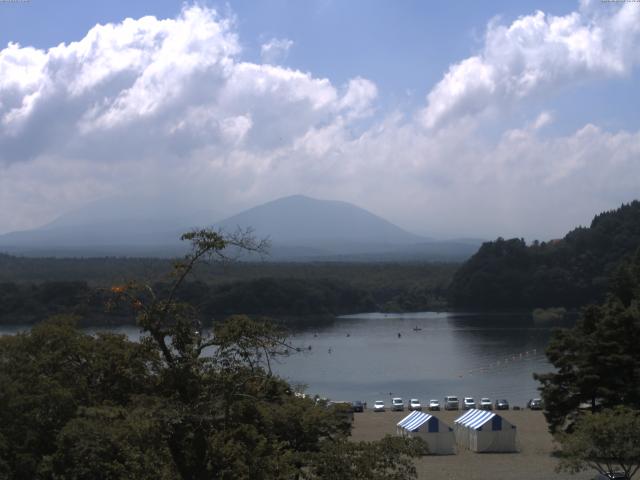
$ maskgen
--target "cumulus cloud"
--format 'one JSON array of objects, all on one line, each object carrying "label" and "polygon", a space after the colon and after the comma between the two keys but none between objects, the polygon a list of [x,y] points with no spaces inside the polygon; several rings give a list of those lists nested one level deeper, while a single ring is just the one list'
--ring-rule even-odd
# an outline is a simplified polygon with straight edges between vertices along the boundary
[{"label": "cumulus cloud", "polygon": [[[588,224],[595,213],[638,197],[637,180],[640,176],[640,132],[609,132],[589,123],[567,136],[547,137],[534,127],[541,122],[539,117],[521,127],[505,131],[495,143],[484,140],[469,126],[454,125],[440,128],[436,136],[426,132],[418,125],[404,122],[399,118],[367,133],[363,137],[341,144],[342,158],[358,158],[349,167],[352,174],[348,178],[359,178],[355,190],[347,190],[353,199],[366,198],[371,208],[405,225],[424,225],[424,231],[455,236],[523,236],[530,239],[557,237],[576,226]],[[333,190],[346,195],[340,182]]]},{"label": "cumulus cloud", "polygon": [[451,66],[442,79],[427,95],[427,106],[422,113],[422,121],[427,128],[435,128],[443,123],[466,115],[472,116],[504,103],[516,102],[542,89],[549,89],[591,76],[617,76],[628,74],[632,68],[640,62],[640,53],[637,47],[640,41],[640,10],[636,4],[628,3],[615,10],[594,9],[589,2],[582,2],[580,10],[564,16],[552,16],[539,11],[534,14],[520,17],[507,27],[496,20],[489,24],[481,51],[477,54]]},{"label": "cumulus cloud", "polygon": [[[175,19],[142,18],[93,27],[82,40],[44,50],[12,44],[0,51],[0,160],[5,205],[19,203],[8,198],[15,178],[25,179],[25,171],[33,168],[33,181],[40,178],[43,190],[58,191],[59,199],[42,206],[42,215],[32,215],[37,208],[25,207],[24,219],[16,218],[15,212],[5,211],[0,219],[0,230],[4,231],[37,222],[51,214],[56,202],[59,210],[72,204],[71,196],[78,202],[91,196],[115,192],[140,180],[150,183],[181,175],[186,179],[199,178],[208,169],[212,188],[226,176],[237,179],[241,174],[253,179],[254,172],[267,170],[279,162],[279,153],[310,132],[336,122],[343,126],[368,114],[377,92],[374,84],[360,77],[338,87],[329,80],[288,68],[242,61],[240,44],[231,21],[204,7],[189,6]],[[56,169],[67,171],[66,178],[78,180],[78,171],[88,176],[83,187],[47,181],[45,173]],[[288,49],[291,41],[279,40],[270,42],[270,54]],[[41,196],[33,196],[33,203],[42,205]],[[103,184],[101,188],[85,188],[93,183]]]},{"label": "cumulus cloud", "polygon": [[272,38],[271,40],[261,45],[261,58],[264,63],[272,64],[276,64],[286,59],[289,51],[295,42],[289,39],[282,39]]},{"label": "cumulus cloud", "polygon": [[405,226],[432,235],[556,235],[602,210],[637,195],[637,180],[640,176],[640,132],[611,132],[590,123],[560,138],[546,135],[555,115],[544,110],[499,134],[497,140],[484,138],[472,117],[490,107],[513,103],[543,87],[571,81],[581,75],[624,75],[639,61],[631,46],[638,36],[638,13],[625,6],[601,18],[585,1],[579,12],[563,17],[549,17],[540,13],[521,18],[509,26],[490,24],[482,53],[455,64],[432,90],[418,117],[396,113],[376,117],[378,89],[373,81],[358,76],[341,84],[268,61],[259,64],[245,61],[233,22],[204,7],[189,6],[175,19],[142,18],[93,27],[81,41],[42,50],[11,44],[0,52],[0,233],[39,225],[97,198],[134,193],[158,199],[151,207],[164,214],[164,206],[178,203],[227,214],[280,196],[297,193],[355,202]]}]

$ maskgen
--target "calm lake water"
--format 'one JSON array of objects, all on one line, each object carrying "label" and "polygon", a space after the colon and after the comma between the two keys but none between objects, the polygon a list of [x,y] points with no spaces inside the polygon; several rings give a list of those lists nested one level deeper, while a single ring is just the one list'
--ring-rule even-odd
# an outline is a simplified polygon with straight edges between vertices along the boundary
[{"label": "calm lake water", "polygon": [[[533,372],[545,372],[551,369],[543,354],[552,330],[559,323],[537,323],[528,318],[511,315],[490,315],[424,312],[408,314],[363,314],[340,317],[331,326],[294,333],[291,341],[302,351],[281,359],[274,367],[278,374],[294,384],[306,384],[308,393],[338,400],[364,400],[371,406],[377,398],[388,403],[391,396],[401,396],[406,400],[417,396],[424,404],[431,398],[442,400],[445,395],[472,396],[478,401],[480,397],[505,398],[513,405],[523,406],[528,399],[537,395],[537,384],[532,377]],[[120,327],[113,330],[123,333],[136,340],[140,334],[135,327]],[[0,327],[0,334],[11,334],[25,327]]]},{"label": "calm lake water", "polygon": [[492,399],[505,398],[513,405],[523,406],[529,398],[538,396],[537,384],[532,377],[532,373],[550,371],[551,367],[543,354],[554,327],[567,325],[536,323],[529,318],[505,315],[496,316],[426,312],[410,314],[365,314],[342,317],[330,328],[294,335],[294,343],[302,348],[303,352],[286,359],[277,366],[278,373],[293,383],[307,384],[309,393],[342,400],[362,399],[370,405],[377,399],[388,401],[393,396],[401,396],[406,400],[415,396],[425,403],[432,398],[443,400],[444,395],[473,396],[478,401],[484,395]]}]

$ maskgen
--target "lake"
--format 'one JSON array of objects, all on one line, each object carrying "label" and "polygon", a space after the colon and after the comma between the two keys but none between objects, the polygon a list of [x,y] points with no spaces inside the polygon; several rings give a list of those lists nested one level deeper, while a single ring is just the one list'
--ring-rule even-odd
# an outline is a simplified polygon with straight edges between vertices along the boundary
[{"label": "lake", "polygon": [[[566,326],[556,323],[536,323],[529,316],[423,312],[407,314],[362,314],[339,317],[332,325],[294,333],[291,342],[302,351],[279,360],[273,368],[291,383],[307,385],[307,392],[336,400],[364,400],[370,405],[377,399],[388,402],[393,395],[407,399],[417,397],[424,403],[433,398],[443,401],[444,395],[472,396],[476,399],[486,396],[492,399],[505,398],[513,405],[523,406],[529,398],[537,396],[537,384],[532,377],[532,373],[552,370],[543,354],[554,326]],[[136,326],[112,328],[134,339],[140,338]],[[11,334],[25,327],[0,327],[0,334]]]},{"label": "lake", "polygon": [[399,396],[407,400],[411,397],[417,397],[424,403],[433,398],[443,400],[444,395],[473,396],[478,402],[480,397],[505,398],[513,405],[524,406],[527,400],[538,395],[537,384],[532,377],[532,373],[550,371],[551,367],[543,354],[552,331],[559,323],[537,323],[527,316],[462,314],[426,312],[407,314],[364,314],[341,317],[329,328],[295,334],[292,341],[304,351],[283,360],[277,367],[278,373],[293,383],[307,384],[309,393],[342,400],[364,399],[371,406],[376,398],[388,402],[391,396]]}]

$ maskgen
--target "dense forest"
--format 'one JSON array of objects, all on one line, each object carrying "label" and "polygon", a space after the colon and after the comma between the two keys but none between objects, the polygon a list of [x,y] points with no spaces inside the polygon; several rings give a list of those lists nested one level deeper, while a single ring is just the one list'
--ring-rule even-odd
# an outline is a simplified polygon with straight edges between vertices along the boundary
[{"label": "dense forest", "polygon": [[[456,267],[452,264],[338,264],[237,264],[224,266],[212,264],[198,269],[197,280],[184,283],[177,293],[179,299],[197,307],[204,320],[221,319],[232,314],[266,315],[291,323],[303,324],[308,320],[329,319],[336,315],[378,310],[393,311],[410,311],[439,308],[444,305],[447,285]],[[127,270],[138,273],[133,278],[151,285],[159,292],[168,287],[166,282],[146,281],[147,271],[159,272],[162,266],[169,268],[170,264],[162,260],[142,262],[136,259],[88,259],[84,260],[28,259],[4,256],[2,260],[13,268],[17,281],[0,281],[0,323],[9,324],[34,323],[51,315],[64,314],[78,315],[82,324],[119,324],[132,322],[128,312],[106,309],[109,287],[123,282],[118,275]],[[98,271],[100,264],[108,271],[100,277],[91,273]],[[72,273],[78,280],[65,281],[63,272]]]},{"label": "dense forest", "polygon": [[617,209],[599,214],[593,220],[590,226],[577,228],[568,233],[563,239],[528,244],[522,239],[506,239],[499,238],[495,241],[484,243],[476,254],[464,264],[455,274],[449,290],[449,301],[453,307],[504,309],[513,308],[578,307],[602,300],[608,287],[608,279],[623,259],[632,254],[640,245],[640,201],[634,201]]},{"label": "dense forest", "polygon": [[[254,280],[258,278],[292,278],[341,280],[369,290],[402,289],[418,285],[429,287],[447,285],[460,263],[415,261],[399,262],[392,261],[368,262],[291,262],[228,261],[198,264],[193,274],[193,279],[214,285],[239,281]],[[39,257],[24,257],[0,253],[0,282],[25,283],[35,283],[76,280],[84,281],[93,286],[104,287],[132,280],[148,282],[164,278],[172,267],[175,260],[164,258],[106,257],[74,258]]]}]

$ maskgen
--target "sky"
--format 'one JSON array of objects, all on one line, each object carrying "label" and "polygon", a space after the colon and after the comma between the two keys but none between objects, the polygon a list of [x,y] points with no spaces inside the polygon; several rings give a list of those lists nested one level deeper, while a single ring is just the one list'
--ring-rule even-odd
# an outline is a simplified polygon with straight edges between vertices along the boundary
[{"label": "sky", "polygon": [[[468,1],[448,2],[360,0],[280,0],[213,2],[139,1],[30,1],[0,2],[0,233],[37,227],[78,209],[96,217],[178,216],[197,211],[209,212],[213,221],[260,203],[293,194],[353,202],[411,231],[433,237],[494,237],[557,238],[595,215],[640,197],[640,2],[595,1]],[[107,213],[90,210],[97,203],[112,206]]]}]

